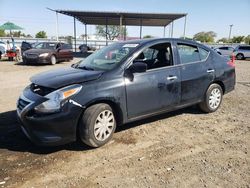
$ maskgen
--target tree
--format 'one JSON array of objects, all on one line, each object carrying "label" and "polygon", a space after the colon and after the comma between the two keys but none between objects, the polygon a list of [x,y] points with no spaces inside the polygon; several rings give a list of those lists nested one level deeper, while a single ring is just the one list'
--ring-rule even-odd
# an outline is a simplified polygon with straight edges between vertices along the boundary
[{"label": "tree", "polygon": [[220,42],[225,43],[229,43],[229,42],[228,38],[224,38],[226,37],[222,38],[216,41],[219,43]]},{"label": "tree", "polygon": [[193,38],[193,39],[197,41],[211,43],[209,42],[214,42],[214,39],[217,35],[215,32],[211,31],[207,32],[200,32],[195,34]]},{"label": "tree", "polygon": [[[103,26],[100,25],[96,26],[96,31],[97,35],[99,35],[103,37],[106,37],[106,33],[107,35],[108,40],[113,40],[119,36],[120,32],[120,26],[116,26],[112,25],[107,26],[107,33],[106,30],[106,26]],[[124,27],[122,27],[122,35],[124,35],[124,33],[127,37],[127,29]]]},{"label": "tree", "polygon": [[246,36],[244,40],[245,44],[246,44],[250,45],[250,35],[249,35],[247,36]]},{"label": "tree", "polygon": [[40,31],[34,36],[37,38],[47,38],[46,32],[44,31]]},{"label": "tree", "polygon": [[6,35],[4,30],[0,30],[0,37],[5,37]]},{"label": "tree", "polygon": [[244,36],[234,36],[231,40],[232,43],[240,43],[244,41]]},{"label": "tree", "polygon": [[151,35],[146,35],[144,36],[142,37],[144,38],[155,38]]}]

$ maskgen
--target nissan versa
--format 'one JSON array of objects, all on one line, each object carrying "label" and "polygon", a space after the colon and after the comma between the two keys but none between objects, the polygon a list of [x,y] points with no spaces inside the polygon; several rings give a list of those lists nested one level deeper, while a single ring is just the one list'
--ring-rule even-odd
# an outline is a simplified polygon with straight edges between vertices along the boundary
[{"label": "nissan versa", "polygon": [[110,140],[117,126],[133,121],[198,103],[201,110],[207,113],[216,111],[220,106],[224,94],[234,89],[235,83],[235,71],[234,62],[221,56],[213,50],[201,44],[190,41],[178,39],[150,39],[146,40],[127,41],[115,43],[95,52],[84,60],[67,68],[50,71],[36,75],[31,78],[31,84],[25,88],[17,102],[17,113],[20,120],[22,130],[30,140],[39,145],[58,145],[74,141],[79,137],[82,142],[93,147],[100,147]]}]

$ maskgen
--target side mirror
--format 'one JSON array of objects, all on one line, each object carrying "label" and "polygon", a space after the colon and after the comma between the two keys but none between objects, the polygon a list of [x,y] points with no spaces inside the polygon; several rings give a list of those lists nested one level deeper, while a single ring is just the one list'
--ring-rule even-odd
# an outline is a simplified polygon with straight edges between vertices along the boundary
[{"label": "side mirror", "polygon": [[130,65],[129,69],[131,72],[132,73],[139,73],[146,72],[147,68],[147,64],[145,62],[137,60],[135,60],[131,66]]}]

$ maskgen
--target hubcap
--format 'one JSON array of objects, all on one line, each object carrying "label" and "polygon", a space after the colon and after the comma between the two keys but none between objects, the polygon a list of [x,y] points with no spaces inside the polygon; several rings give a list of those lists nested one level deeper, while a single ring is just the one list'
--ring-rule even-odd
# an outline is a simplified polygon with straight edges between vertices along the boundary
[{"label": "hubcap", "polygon": [[238,56],[238,60],[239,58],[240,60],[244,58],[243,57],[240,53]]},{"label": "hubcap", "polygon": [[51,58],[51,62],[52,64],[56,64],[56,59],[53,55]]},{"label": "hubcap", "polygon": [[209,97],[209,104],[210,108],[214,109],[218,108],[219,104],[220,106],[221,98],[221,91],[217,88],[216,88],[212,90]]},{"label": "hubcap", "polygon": [[113,114],[110,110],[106,110],[102,112],[98,115],[98,116],[95,122],[94,129],[94,134],[95,138],[99,141],[103,141],[107,139],[108,139],[112,132],[114,128],[115,123],[115,119]]}]

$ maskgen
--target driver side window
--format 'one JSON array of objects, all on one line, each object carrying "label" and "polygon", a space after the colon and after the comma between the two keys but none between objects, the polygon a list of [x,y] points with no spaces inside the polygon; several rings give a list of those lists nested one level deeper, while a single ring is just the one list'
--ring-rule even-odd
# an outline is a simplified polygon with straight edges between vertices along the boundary
[{"label": "driver side window", "polygon": [[153,69],[169,66],[173,65],[173,60],[172,55],[171,44],[169,43],[159,43],[161,44],[154,45],[149,47],[145,49],[139,54],[135,60],[139,60],[147,64],[148,70]]}]

